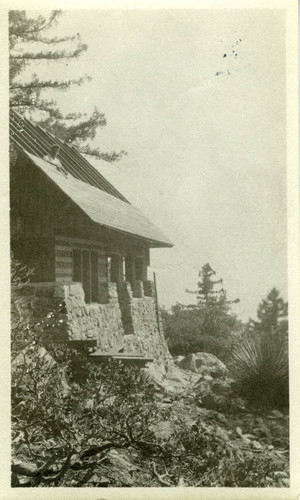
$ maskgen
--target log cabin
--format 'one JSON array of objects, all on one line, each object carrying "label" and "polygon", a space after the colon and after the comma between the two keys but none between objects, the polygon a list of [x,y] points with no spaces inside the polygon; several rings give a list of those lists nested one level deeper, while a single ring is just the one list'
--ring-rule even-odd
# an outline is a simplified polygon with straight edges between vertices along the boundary
[{"label": "log cabin", "polygon": [[[148,277],[147,269],[150,264],[150,248],[173,247],[168,237],[123,196],[75,147],[59,139],[14,111],[10,115],[11,168],[10,175],[11,249],[16,258],[33,270],[30,285],[33,295],[41,301],[64,301],[68,328],[61,336],[67,342],[92,340],[101,353],[122,351],[138,355],[161,357],[167,350],[160,323],[154,284]],[[58,164],[44,159],[54,145],[59,146]],[[56,331],[56,340],[61,339]]]}]

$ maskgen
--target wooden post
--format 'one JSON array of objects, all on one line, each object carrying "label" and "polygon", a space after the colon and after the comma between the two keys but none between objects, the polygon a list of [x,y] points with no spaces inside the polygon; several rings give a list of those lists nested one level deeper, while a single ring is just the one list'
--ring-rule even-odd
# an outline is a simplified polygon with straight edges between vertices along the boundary
[{"label": "wooden post", "polygon": [[157,292],[156,275],[156,274],[154,271],[153,274],[154,289],[155,295],[155,306],[157,318],[158,328],[159,334],[161,334],[160,320],[159,311],[158,295]]}]

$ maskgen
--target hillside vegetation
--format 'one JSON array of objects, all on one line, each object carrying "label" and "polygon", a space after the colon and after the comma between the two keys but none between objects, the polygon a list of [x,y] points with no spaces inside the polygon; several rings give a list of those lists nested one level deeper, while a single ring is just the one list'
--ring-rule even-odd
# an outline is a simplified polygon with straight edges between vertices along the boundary
[{"label": "hillside vegetation", "polygon": [[[182,308],[182,322],[176,326],[190,341],[187,348],[167,364],[153,364],[146,368],[128,367],[118,362],[95,364],[88,359],[87,353],[55,346],[43,348],[43,338],[51,336],[51,327],[66,328],[59,310],[49,311],[46,318],[38,318],[26,300],[27,270],[13,261],[12,382],[12,487],[45,487],[68,486],[78,487],[153,486],[166,487],[193,486],[288,487],[289,468],[288,403],[286,328],[281,314],[283,302],[277,292],[272,292],[259,308],[261,316],[258,321],[244,326],[234,318],[232,333],[228,325],[216,336],[223,315],[231,315],[224,291],[216,321],[205,331],[218,306],[207,301],[208,309],[203,320],[200,313],[205,304],[190,308]],[[164,313],[165,328],[172,353],[172,346],[181,344],[169,327],[180,309],[176,306],[175,312]],[[196,320],[199,329],[188,329]],[[274,311],[278,312],[276,324]]]}]

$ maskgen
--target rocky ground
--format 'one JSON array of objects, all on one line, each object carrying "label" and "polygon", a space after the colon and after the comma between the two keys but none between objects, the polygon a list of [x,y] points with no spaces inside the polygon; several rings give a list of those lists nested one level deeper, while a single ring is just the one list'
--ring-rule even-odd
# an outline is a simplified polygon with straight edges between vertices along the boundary
[{"label": "rocky ground", "polygon": [[[213,355],[205,353],[198,353],[183,357],[177,357],[166,366],[152,364],[143,370],[146,379],[151,379],[156,388],[156,396],[160,406],[165,408],[170,407],[171,411],[169,418],[159,422],[153,427],[156,437],[163,442],[171,440],[183,423],[192,430],[194,425],[200,420],[208,424],[213,424],[224,452],[241,458],[241,469],[247,456],[251,465],[251,461],[260,462],[261,471],[253,473],[249,470],[249,485],[247,481],[247,470],[243,472],[243,485],[230,478],[230,471],[227,472],[229,484],[226,484],[227,479],[216,476],[215,481],[204,486],[260,486],[261,482],[255,483],[256,476],[264,477],[265,486],[289,487],[289,471],[288,467],[289,451],[288,415],[276,410],[251,409],[243,400],[234,396],[228,371],[225,365]],[[95,474],[88,483],[89,486],[181,486],[195,485],[195,483],[189,483],[185,476],[168,471],[158,463],[146,461],[141,468],[141,458],[136,450],[113,450],[107,455],[102,467],[103,477]],[[271,460],[273,464],[273,469],[267,466]]]},{"label": "rocky ground", "polygon": [[[141,447],[131,446],[123,449],[111,446],[103,454],[73,456],[64,486],[112,487],[153,486],[165,487],[184,486],[258,486],[289,487],[289,430],[288,415],[275,409],[253,408],[245,401],[234,394],[229,372],[225,365],[213,355],[202,352],[184,357],[180,356],[163,364],[151,364],[143,369],[143,378],[154,388],[156,405],[166,417],[160,418],[150,427],[156,442],[162,445],[163,453],[149,443]],[[19,482],[14,486],[29,485],[28,476],[32,478],[39,476],[38,466],[27,463],[19,452],[19,459],[14,461],[13,469]],[[95,441],[96,448],[100,444]],[[53,466],[52,474],[56,473]],[[26,474],[21,473],[23,468]]]}]

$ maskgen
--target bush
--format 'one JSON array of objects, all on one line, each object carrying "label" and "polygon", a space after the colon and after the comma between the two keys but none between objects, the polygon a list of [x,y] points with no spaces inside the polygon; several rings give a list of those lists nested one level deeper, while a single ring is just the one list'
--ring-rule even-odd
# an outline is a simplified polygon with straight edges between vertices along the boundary
[{"label": "bush", "polygon": [[[143,381],[141,371],[134,367],[127,367],[118,362],[112,362],[97,365],[90,361],[81,353],[65,352],[56,346],[50,354],[43,348],[33,345],[16,358],[12,371],[12,444],[13,466],[13,485],[34,486],[77,486],[85,484],[78,480],[78,472],[88,468],[93,475],[97,470],[97,463],[88,463],[91,457],[97,456],[98,463],[110,449],[126,449],[130,447],[142,449],[150,442],[155,448],[155,439],[150,427],[160,418],[165,418],[167,412],[159,409],[154,400],[154,393],[151,387]],[[74,370],[74,358],[77,358],[77,370]],[[82,367],[85,366],[84,377]]]},{"label": "bush", "polygon": [[233,349],[231,367],[235,380],[234,388],[238,394],[253,404],[267,407],[282,408],[288,407],[289,394],[288,375],[288,357],[286,341],[278,335],[266,334],[250,340],[245,340]]},{"label": "bush", "polygon": [[229,360],[233,346],[239,341],[242,329],[241,323],[237,320],[235,316],[212,307],[208,307],[204,310],[197,307],[188,307],[178,303],[169,311],[165,309],[161,310],[163,325],[166,338],[170,352],[172,356],[183,355],[185,356],[191,353],[200,352],[207,352],[213,354],[226,363]]},{"label": "bush", "polygon": [[[210,487],[252,487],[283,486],[276,475],[282,468],[280,461],[263,450],[258,455],[246,447],[242,448],[239,440],[235,439],[232,432],[219,425],[213,420],[201,414],[192,424],[177,418],[174,431],[155,456],[158,471],[164,472],[163,477],[169,481],[169,486],[178,486],[182,482],[185,486]],[[288,472],[281,470],[282,477],[288,478]]]}]

